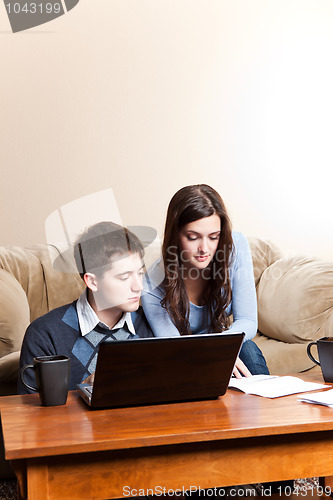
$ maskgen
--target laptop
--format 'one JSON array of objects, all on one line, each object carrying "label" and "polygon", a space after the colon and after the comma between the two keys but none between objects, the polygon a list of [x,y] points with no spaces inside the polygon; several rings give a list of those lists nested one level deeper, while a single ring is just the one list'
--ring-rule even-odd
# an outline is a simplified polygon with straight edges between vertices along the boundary
[{"label": "laptop", "polygon": [[245,333],[214,333],[212,334],[193,335],[174,337],[160,337],[101,342],[97,362],[93,386],[81,383],[77,387],[80,394],[87,404],[93,408],[112,408],[214,399],[225,394]]}]

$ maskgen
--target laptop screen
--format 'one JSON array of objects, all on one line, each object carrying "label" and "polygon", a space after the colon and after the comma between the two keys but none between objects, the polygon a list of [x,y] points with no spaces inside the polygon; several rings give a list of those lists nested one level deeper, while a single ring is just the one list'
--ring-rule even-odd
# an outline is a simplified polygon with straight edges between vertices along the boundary
[{"label": "laptop screen", "polygon": [[225,393],[231,376],[234,365],[244,337],[243,333],[224,334],[223,333],[172,337],[150,338],[103,342],[100,345],[91,400],[91,407],[115,407],[186,401],[217,398]]}]

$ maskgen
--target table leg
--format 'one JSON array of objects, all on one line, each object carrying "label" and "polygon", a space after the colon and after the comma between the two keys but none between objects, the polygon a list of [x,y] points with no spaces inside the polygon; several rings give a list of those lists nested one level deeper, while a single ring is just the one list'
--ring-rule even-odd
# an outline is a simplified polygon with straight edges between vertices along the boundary
[{"label": "table leg", "polygon": [[37,500],[44,500],[48,498],[48,468],[45,463],[41,463],[41,459],[28,459],[26,460],[17,460],[12,462],[12,466],[17,478],[18,484],[18,500],[30,499]]},{"label": "table leg", "polygon": [[27,462],[27,496],[28,500],[44,500],[48,498],[48,468],[45,463],[41,463],[41,459],[28,459]]},{"label": "table leg", "polygon": [[[326,497],[333,497],[333,476],[328,476],[326,477],[321,477],[319,478],[319,482],[320,486],[323,488]],[[326,496],[326,492],[328,493]]]},{"label": "table leg", "polygon": [[17,499],[19,500],[23,500],[25,499],[27,495],[26,484],[26,461],[24,460],[16,460],[11,462],[12,469],[13,469],[17,479]]}]

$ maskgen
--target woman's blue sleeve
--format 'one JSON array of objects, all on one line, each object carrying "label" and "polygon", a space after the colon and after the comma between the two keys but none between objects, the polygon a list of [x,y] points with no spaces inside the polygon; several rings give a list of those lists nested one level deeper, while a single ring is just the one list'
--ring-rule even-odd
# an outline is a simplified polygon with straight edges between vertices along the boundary
[{"label": "woman's blue sleeve", "polygon": [[257,317],[257,304],[253,270],[252,258],[250,248],[246,237],[242,234],[237,232],[233,232],[233,236],[235,248],[235,256],[230,270],[232,290],[232,304],[231,311],[233,315],[233,322],[231,326],[227,331],[229,333],[241,331],[245,333],[245,340],[250,340],[256,335],[258,326]]}]

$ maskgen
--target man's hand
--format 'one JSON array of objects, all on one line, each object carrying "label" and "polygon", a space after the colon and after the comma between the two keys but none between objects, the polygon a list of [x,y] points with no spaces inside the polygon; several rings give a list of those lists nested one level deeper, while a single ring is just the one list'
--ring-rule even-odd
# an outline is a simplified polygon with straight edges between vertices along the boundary
[{"label": "man's hand", "polygon": [[249,377],[253,376],[246,366],[241,360],[239,357],[237,357],[233,372],[233,375],[237,378],[242,378],[242,376]]},{"label": "man's hand", "polygon": [[93,373],[86,378],[83,382],[84,383],[86,383],[92,385],[94,384],[94,378],[95,372]]}]

